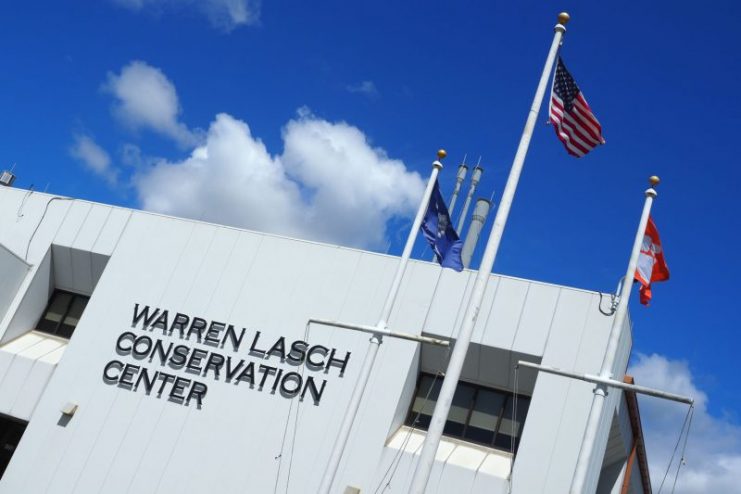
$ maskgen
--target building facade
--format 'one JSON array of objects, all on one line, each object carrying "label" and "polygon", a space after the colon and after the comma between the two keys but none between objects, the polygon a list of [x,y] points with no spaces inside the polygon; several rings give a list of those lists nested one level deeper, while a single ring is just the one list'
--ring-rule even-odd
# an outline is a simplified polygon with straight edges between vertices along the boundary
[{"label": "building facade", "polygon": [[[0,438],[3,442],[1,493],[196,493],[312,493],[317,489],[368,345],[368,334],[306,323],[311,317],[371,325],[377,320],[399,258],[9,188],[0,186]],[[610,330],[609,299],[599,293],[492,274],[429,486],[429,493],[568,493],[592,397],[593,385],[514,366],[523,359],[581,373],[599,370]],[[449,350],[387,337],[382,344],[332,492],[407,493]],[[454,340],[476,272],[443,270],[430,262],[414,261],[408,267],[389,325],[390,329]],[[650,492],[640,437],[640,423],[634,399],[616,391],[609,394],[589,472],[589,488],[599,493]],[[614,376],[624,377],[631,348],[630,322],[623,329]]]}]

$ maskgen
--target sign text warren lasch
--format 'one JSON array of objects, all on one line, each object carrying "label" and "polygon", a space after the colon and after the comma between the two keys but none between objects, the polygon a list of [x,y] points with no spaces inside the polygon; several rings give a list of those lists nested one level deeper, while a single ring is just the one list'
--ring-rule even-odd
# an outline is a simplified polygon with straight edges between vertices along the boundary
[{"label": "sign text warren lasch", "polygon": [[[320,403],[327,381],[323,378],[318,385],[314,376],[307,376],[277,364],[286,364],[297,368],[303,365],[310,371],[323,371],[326,375],[332,366],[338,368],[341,377],[344,373],[352,353],[348,351],[340,358],[336,349],[297,340],[288,343],[283,336],[267,342],[259,330],[252,333],[246,341],[247,329],[236,330],[234,325],[192,316],[178,312],[171,317],[169,311],[146,305],[142,307],[137,303],[134,308],[131,326],[147,333],[124,331],[116,340],[115,349],[119,356],[133,358],[138,364],[115,359],[106,364],[103,371],[103,380],[107,383],[135,391],[141,389],[148,395],[154,391],[158,397],[167,396],[169,401],[187,405],[193,400],[201,408],[209,387],[202,381],[182,377],[164,370],[181,370],[199,377],[221,380],[236,385],[246,382],[250,389],[277,393],[286,398],[305,397],[308,392],[316,406]],[[253,359],[240,358],[240,348]],[[155,370],[140,364],[157,364],[161,366]],[[216,350],[195,347],[196,343]],[[154,337],[156,330],[161,330],[161,337]],[[275,365],[267,365],[260,362],[275,362]]]}]

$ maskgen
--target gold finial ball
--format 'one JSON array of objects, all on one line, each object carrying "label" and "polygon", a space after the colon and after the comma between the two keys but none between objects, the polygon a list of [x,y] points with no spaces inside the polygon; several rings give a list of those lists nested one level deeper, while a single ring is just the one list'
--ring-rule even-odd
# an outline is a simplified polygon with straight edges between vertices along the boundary
[{"label": "gold finial ball", "polygon": [[561,12],[558,16],[558,23],[562,25],[566,25],[569,21],[570,20],[570,16],[569,14],[565,12]]},{"label": "gold finial ball", "polygon": [[439,149],[437,152],[437,158],[441,160],[447,156],[447,152],[443,149]]},{"label": "gold finial ball", "polygon": [[660,183],[660,179],[658,176],[654,175],[650,177],[649,178],[649,182],[652,188],[656,186]]}]

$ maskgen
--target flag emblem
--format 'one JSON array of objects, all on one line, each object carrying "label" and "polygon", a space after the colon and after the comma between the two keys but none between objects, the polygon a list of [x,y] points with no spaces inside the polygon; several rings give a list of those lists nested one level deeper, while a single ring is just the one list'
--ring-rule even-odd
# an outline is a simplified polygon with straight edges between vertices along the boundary
[{"label": "flag emblem", "polygon": [[648,305],[652,296],[651,287],[651,283],[668,280],[670,275],[668,267],[665,260],[658,231],[650,215],[648,221],[639,256],[634,279],[641,284],[640,293],[640,300],[643,305]]},{"label": "flag emblem", "polygon": [[425,237],[432,249],[438,262],[444,267],[450,268],[456,271],[462,271],[463,265],[461,256],[462,242],[452,225],[448,210],[439,189],[439,184],[436,179],[430,198],[421,228]]},{"label": "flag emblem", "polygon": [[549,113],[549,122],[553,125],[557,135],[570,155],[577,157],[582,157],[597,146],[605,143],[600,125],[575,81],[559,57],[553,81]]}]

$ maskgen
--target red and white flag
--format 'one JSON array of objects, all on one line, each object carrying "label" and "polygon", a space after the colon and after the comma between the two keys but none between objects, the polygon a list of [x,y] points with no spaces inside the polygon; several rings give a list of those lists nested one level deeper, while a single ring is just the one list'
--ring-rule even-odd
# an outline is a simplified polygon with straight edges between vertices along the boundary
[{"label": "red and white flag", "polygon": [[602,128],[572,76],[567,70],[561,58],[559,57],[553,81],[549,111],[549,122],[553,125],[557,135],[570,155],[577,157],[583,156],[596,147],[605,143],[602,133]]},{"label": "red and white flag", "polygon": [[641,285],[640,292],[640,302],[644,305],[648,305],[652,297],[651,288],[651,283],[668,280],[670,275],[668,267],[665,260],[658,231],[650,215],[647,225],[642,244],[634,277]]}]

